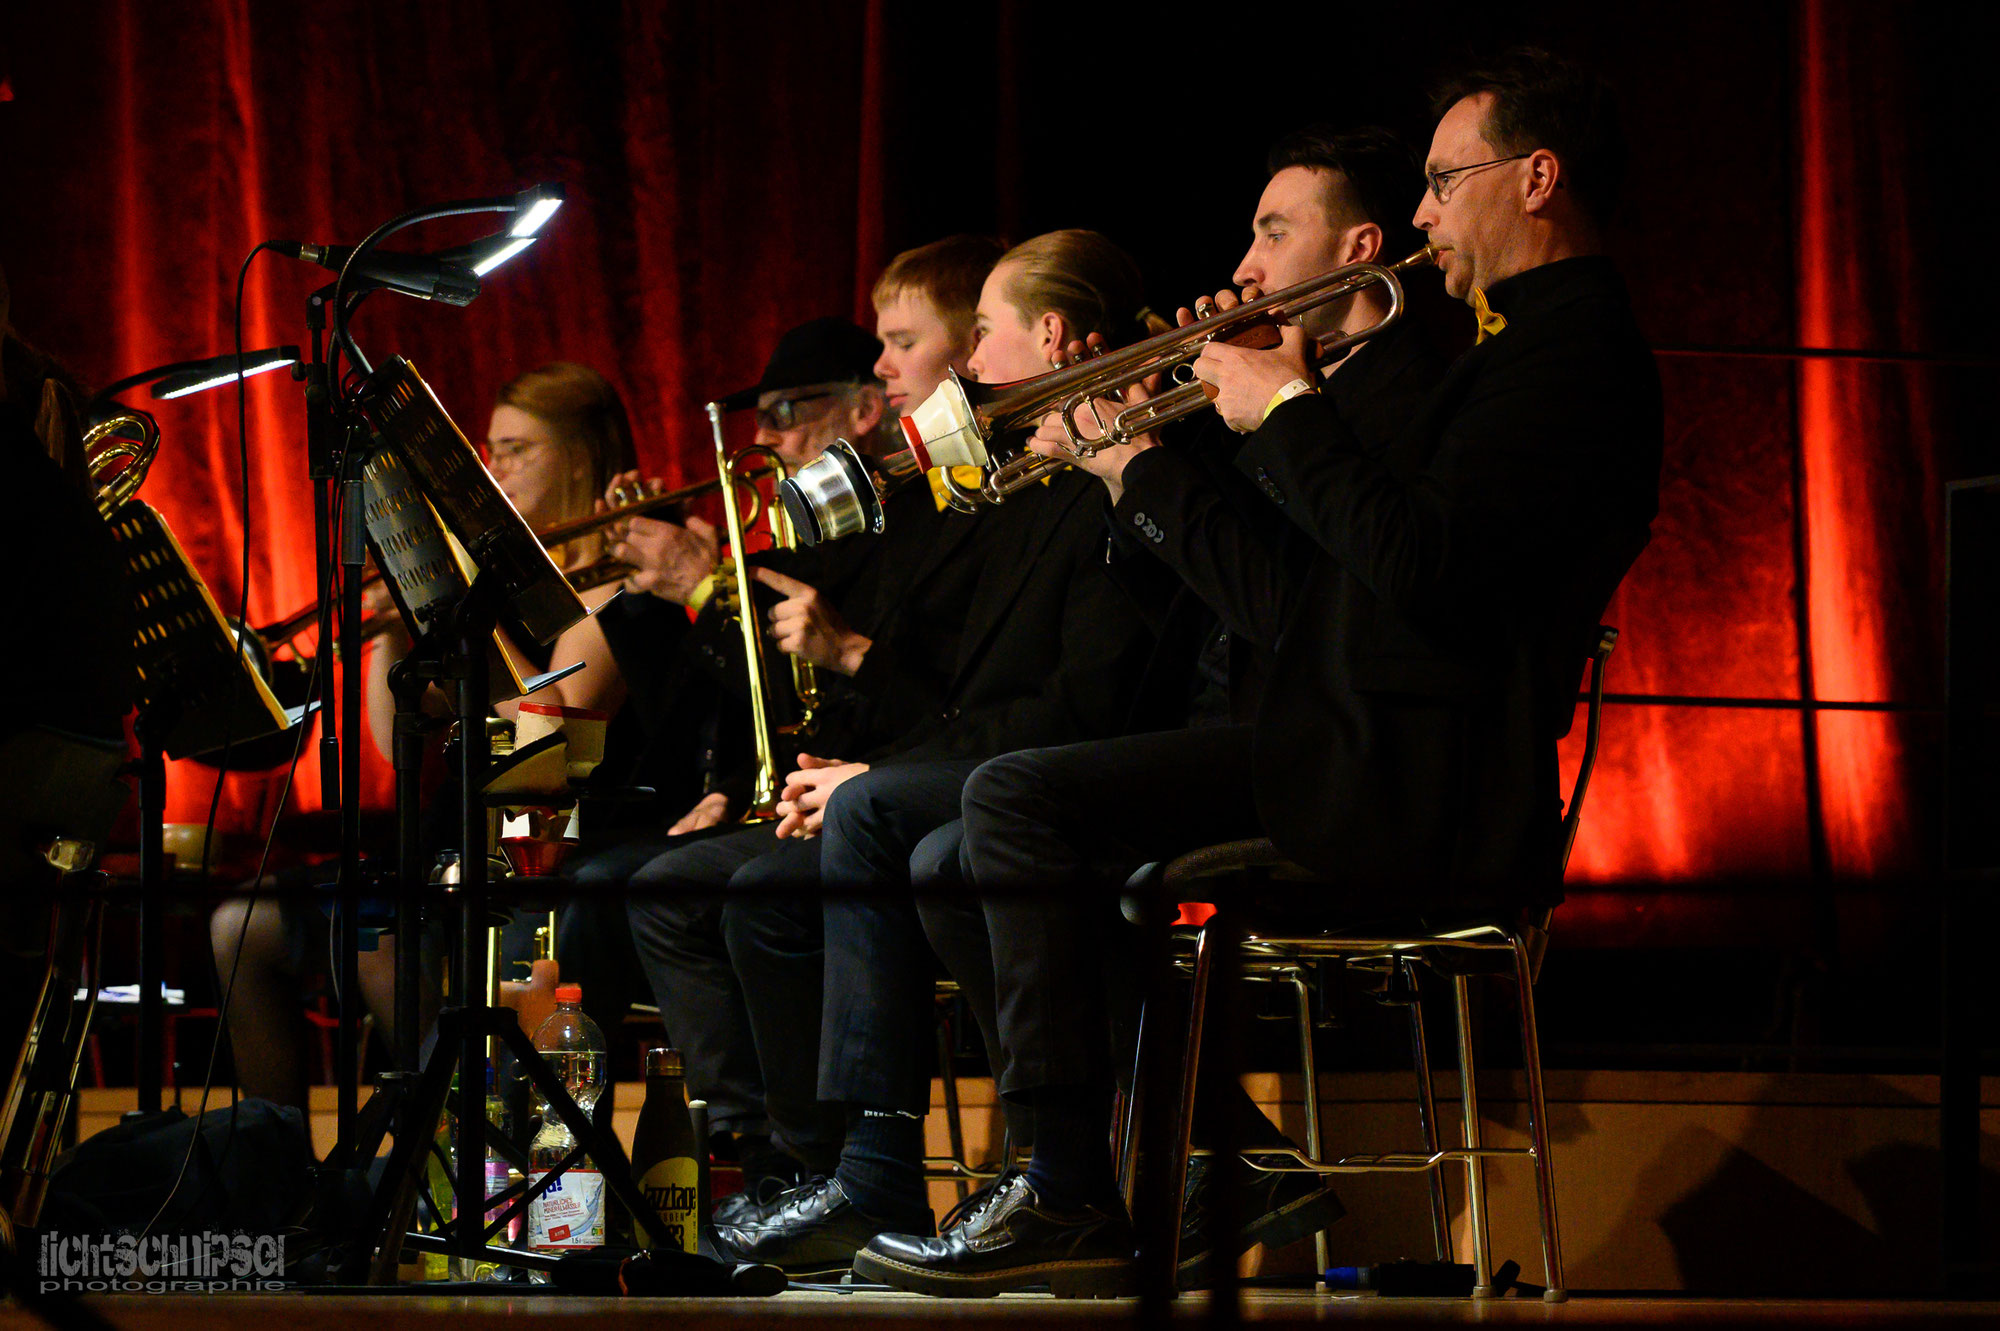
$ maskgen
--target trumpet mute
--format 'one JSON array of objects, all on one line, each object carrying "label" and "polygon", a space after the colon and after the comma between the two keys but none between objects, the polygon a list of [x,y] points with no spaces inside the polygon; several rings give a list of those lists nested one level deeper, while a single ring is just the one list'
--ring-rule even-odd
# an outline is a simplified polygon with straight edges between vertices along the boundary
[{"label": "trumpet mute", "polygon": [[910,448],[923,470],[939,467],[971,466],[986,467],[990,459],[980,427],[963,385],[955,373],[950,373],[933,394],[913,413],[901,419],[901,425]]},{"label": "trumpet mute", "polygon": [[779,483],[777,491],[801,543],[810,546],[867,531],[880,533],[885,527],[885,515],[875,481],[851,443],[839,439],[821,455]]}]

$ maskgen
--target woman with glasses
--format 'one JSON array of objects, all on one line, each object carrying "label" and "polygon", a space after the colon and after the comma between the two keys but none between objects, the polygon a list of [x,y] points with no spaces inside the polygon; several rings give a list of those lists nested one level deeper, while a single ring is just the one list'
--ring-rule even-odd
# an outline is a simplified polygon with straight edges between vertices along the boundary
[{"label": "woman with glasses", "polygon": [[[589,515],[608,478],[632,465],[630,426],[619,394],[600,374],[577,363],[557,362],[523,373],[497,394],[487,438],[488,470],[531,528]],[[225,986],[234,981],[226,1019],[239,1080],[249,1095],[304,1107],[308,1085],[298,1001],[303,985],[323,967],[332,966],[329,914],[306,896],[286,894],[225,902],[211,918],[211,940],[219,974]],[[626,699],[626,685],[598,617],[592,614],[544,646],[517,628],[500,631],[516,671],[524,677],[545,672],[552,663],[583,662],[585,668],[537,692],[533,701],[616,712]],[[412,647],[400,621],[376,641],[366,661],[370,729],[378,750],[387,758],[395,709],[387,673]],[[358,957],[363,998],[385,1032],[393,1026],[394,958],[392,939]],[[434,791],[427,803],[425,843],[440,849],[448,844],[456,787]],[[604,555],[602,537],[594,534],[551,550],[551,557],[568,573],[585,567]],[[327,875],[324,869],[305,868],[267,880],[267,886],[306,888]],[[615,593],[615,586],[586,591],[583,598],[594,610]],[[377,586],[370,613],[394,613],[386,591]],[[495,705],[503,716],[515,716],[520,699]],[[435,995],[425,996],[425,1022],[434,1014]]]}]

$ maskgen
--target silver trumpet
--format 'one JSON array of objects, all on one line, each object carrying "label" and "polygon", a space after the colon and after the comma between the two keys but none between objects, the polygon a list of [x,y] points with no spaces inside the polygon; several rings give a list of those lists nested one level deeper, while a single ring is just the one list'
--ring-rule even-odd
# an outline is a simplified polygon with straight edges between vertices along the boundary
[{"label": "silver trumpet", "polygon": [[[1433,263],[1436,252],[1428,246],[1396,262],[1349,264],[1221,312],[1208,308],[1194,322],[1113,351],[1100,349],[1071,365],[1033,378],[993,386],[962,381],[954,371],[914,413],[901,419],[906,445],[870,467],[851,446],[839,445],[780,485],[782,495],[807,543],[882,528],[881,498],[909,478],[939,467],[949,502],[964,510],[1002,501],[1015,492],[1107,447],[1125,444],[1212,405],[1216,390],[1194,377],[1192,364],[1212,341],[1260,349],[1278,345],[1281,325],[1297,323],[1312,311],[1379,284],[1389,297],[1389,308],[1381,319],[1317,342],[1322,359],[1384,333],[1401,321],[1406,304],[1400,274]],[[1044,457],[1025,448],[1025,441],[1051,413],[1063,423],[1068,459]],[[1106,402],[1122,403],[1125,390],[1160,375],[1173,381],[1166,390],[1105,415]],[[978,467],[984,478],[976,487],[959,482],[951,472],[956,467]]]}]

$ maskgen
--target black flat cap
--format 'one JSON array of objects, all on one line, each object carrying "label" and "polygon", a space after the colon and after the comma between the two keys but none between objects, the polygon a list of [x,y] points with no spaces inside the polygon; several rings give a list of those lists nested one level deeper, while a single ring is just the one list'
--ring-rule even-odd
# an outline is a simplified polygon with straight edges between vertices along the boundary
[{"label": "black flat cap", "polygon": [[793,328],[781,337],[758,383],[727,395],[719,401],[726,410],[754,407],[762,394],[823,383],[873,382],[875,364],[883,351],[880,340],[847,320],[835,317],[822,317]]}]

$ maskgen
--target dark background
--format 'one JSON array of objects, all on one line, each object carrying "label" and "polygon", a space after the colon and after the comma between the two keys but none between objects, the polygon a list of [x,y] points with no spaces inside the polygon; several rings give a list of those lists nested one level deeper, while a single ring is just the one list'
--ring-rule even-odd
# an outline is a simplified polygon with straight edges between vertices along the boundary
[{"label": "dark background", "polygon": [[[1582,886],[1648,883],[1674,889],[1642,916],[1625,896],[1580,896],[1570,921],[1663,937],[1713,919],[1674,902],[1733,882],[1806,884],[1777,913],[1822,940],[1839,927],[1837,885],[1925,871],[1934,859],[1942,668],[1942,484],[2000,469],[1980,398],[1996,351],[1986,278],[1993,121],[1985,67],[2000,23],[1978,8],[1801,0],[1788,4],[1431,4],[1419,10],[1234,5],[1203,19],[1145,7],[871,2],[742,6],[483,3],[98,3],[9,7],[0,24],[11,101],[0,101],[0,245],[18,330],[93,381],[228,347],[233,276],[252,243],[270,237],[349,242],[408,206],[562,179],[571,199],[539,245],[463,311],[377,297],[357,328],[372,355],[408,354],[475,437],[497,384],[557,355],[598,365],[626,391],[647,466],[674,481],[700,477],[708,447],[700,402],[753,379],[777,331],[820,313],[868,315],[866,291],[891,253],[956,229],[1023,238],[1058,225],[1101,228],[1139,257],[1159,309],[1224,284],[1242,250],[1269,140],[1307,119],[1383,122],[1428,143],[1427,84],[1468,53],[1530,39],[1596,64],[1620,85],[1631,144],[1631,189],[1613,241],[1660,357],[1669,415],[1664,504],[1653,542],[1610,612],[1625,634],[1612,668],[1606,747],[1571,877]],[[310,599],[309,518],[297,388],[272,375],[250,389],[253,623]],[[168,443],[147,487],[225,603],[238,594],[233,395],[158,404]],[[268,257],[251,271],[248,344],[297,341],[313,270]],[[1800,346],[1985,356],[1974,364],[1798,360]],[[268,780],[235,782],[226,817],[250,827],[272,797]],[[199,817],[207,776],[176,771],[170,817]],[[452,243],[482,228],[442,224],[409,238],[412,246]]]}]

